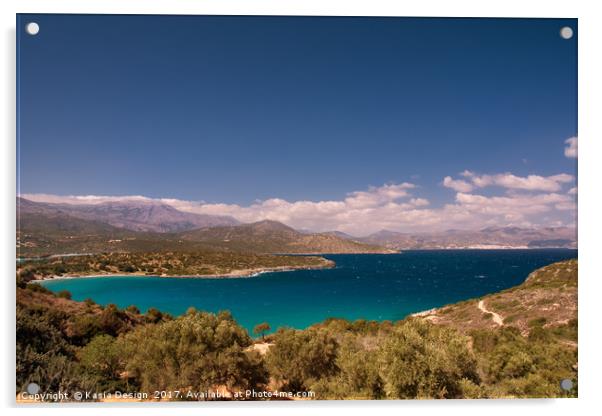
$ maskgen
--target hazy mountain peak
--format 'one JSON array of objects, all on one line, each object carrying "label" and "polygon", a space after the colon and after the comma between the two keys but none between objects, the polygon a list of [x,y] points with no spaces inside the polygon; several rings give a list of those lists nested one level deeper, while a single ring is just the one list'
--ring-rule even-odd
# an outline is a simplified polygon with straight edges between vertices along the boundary
[{"label": "hazy mountain peak", "polygon": [[200,228],[240,224],[237,220],[229,216],[219,216],[203,214],[198,214],[180,211],[170,205],[156,201],[127,200],[123,201],[110,201],[93,204],[68,204],[40,203],[27,200],[23,198],[17,198],[17,203],[21,212],[52,214],[63,214],[82,219],[103,222],[116,227],[137,231],[170,232],[175,232]]}]

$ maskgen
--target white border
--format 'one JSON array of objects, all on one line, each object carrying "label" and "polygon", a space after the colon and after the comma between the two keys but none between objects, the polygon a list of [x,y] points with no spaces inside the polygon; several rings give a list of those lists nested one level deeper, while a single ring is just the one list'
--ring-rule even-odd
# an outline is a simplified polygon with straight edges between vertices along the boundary
[{"label": "white border", "polygon": [[[127,412],[132,414],[161,415],[176,409],[178,413],[193,414],[209,411],[216,414],[232,414],[233,410],[251,414],[330,414],[337,412],[362,415],[373,408],[380,413],[397,414],[401,413],[506,415],[510,413],[529,411],[548,414],[591,413],[598,403],[601,372],[599,354],[601,342],[598,305],[600,306],[602,258],[598,253],[602,236],[600,194],[597,178],[602,178],[601,147],[602,133],[600,125],[602,110],[600,105],[602,64],[599,44],[602,39],[602,18],[593,1],[538,1],[508,0],[504,1],[438,0],[408,2],[377,0],[356,1],[312,0],[231,0],[79,0],[32,0],[10,1],[0,2],[3,33],[1,70],[4,96],[0,102],[4,137],[2,141],[1,186],[3,196],[1,221],[2,245],[0,252],[3,268],[3,341],[1,345],[4,360],[0,388],[4,406],[11,407],[14,402],[14,256],[15,202],[15,13],[108,13],[131,14],[214,14],[420,16],[529,17],[578,17],[579,21],[579,247],[580,266],[579,289],[580,326],[579,353],[580,357],[579,392],[580,398],[576,400],[534,400],[407,402],[324,402],[298,403],[212,403],[190,407],[175,406],[168,410],[164,407],[144,407],[128,406]],[[82,409],[69,405],[38,409],[45,414],[81,414]],[[92,415],[106,413],[106,405],[102,407],[89,406],[83,411]],[[35,408],[9,408],[9,413],[34,413]]]}]

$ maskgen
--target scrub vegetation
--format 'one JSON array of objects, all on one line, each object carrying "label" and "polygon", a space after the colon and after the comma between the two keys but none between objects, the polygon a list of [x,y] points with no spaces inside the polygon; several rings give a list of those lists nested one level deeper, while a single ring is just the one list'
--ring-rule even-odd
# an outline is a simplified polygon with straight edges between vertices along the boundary
[{"label": "scrub vegetation", "polygon": [[334,266],[334,262],[318,256],[294,256],[214,251],[206,251],[194,252],[109,253],[60,257],[50,257],[32,260],[22,261],[17,264],[17,277],[25,281],[36,279],[66,276],[109,275],[113,274],[120,275],[184,276],[208,276],[247,275],[259,272],[273,270],[313,268],[325,268]]}]

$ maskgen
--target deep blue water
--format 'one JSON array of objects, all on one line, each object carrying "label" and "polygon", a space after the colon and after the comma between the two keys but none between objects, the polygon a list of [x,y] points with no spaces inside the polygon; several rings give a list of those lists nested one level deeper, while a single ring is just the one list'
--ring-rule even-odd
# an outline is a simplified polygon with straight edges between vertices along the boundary
[{"label": "deep blue water", "polygon": [[533,270],[556,261],[577,257],[577,250],[559,249],[538,250],[465,250],[411,251],[389,255],[327,255],[338,264],[334,269],[268,273],[249,278],[223,279],[193,279],[146,277],[104,277],[46,281],[41,284],[54,291],[69,290],[76,301],[91,298],[99,304],[114,303],[121,307],[135,305],[143,312],[152,307],[177,315],[184,313],[190,306],[209,311],[230,310],[237,321],[250,330],[258,323],[266,321],[275,329],[281,326],[303,328],[329,317],[337,317],[349,319],[390,320],[402,319],[409,314],[498,291],[521,283]]}]

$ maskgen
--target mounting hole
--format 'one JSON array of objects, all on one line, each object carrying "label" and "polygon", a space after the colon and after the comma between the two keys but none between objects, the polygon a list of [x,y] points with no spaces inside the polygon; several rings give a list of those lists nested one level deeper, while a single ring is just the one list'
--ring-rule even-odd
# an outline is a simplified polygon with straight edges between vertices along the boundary
[{"label": "mounting hole", "polygon": [[40,29],[39,25],[35,22],[31,22],[27,24],[25,29],[28,34],[33,36],[38,34]]},{"label": "mounting hole", "polygon": [[562,38],[567,40],[572,38],[573,36],[573,30],[571,27],[565,26],[566,27],[562,27],[560,31],[560,35]]},{"label": "mounting hole", "polygon": [[38,394],[40,390],[40,386],[36,383],[29,383],[26,389],[27,393],[31,394],[32,395]]},{"label": "mounting hole", "polygon": [[568,379],[563,379],[560,384],[562,389],[566,391],[570,391],[573,387],[573,384],[572,380]]}]

